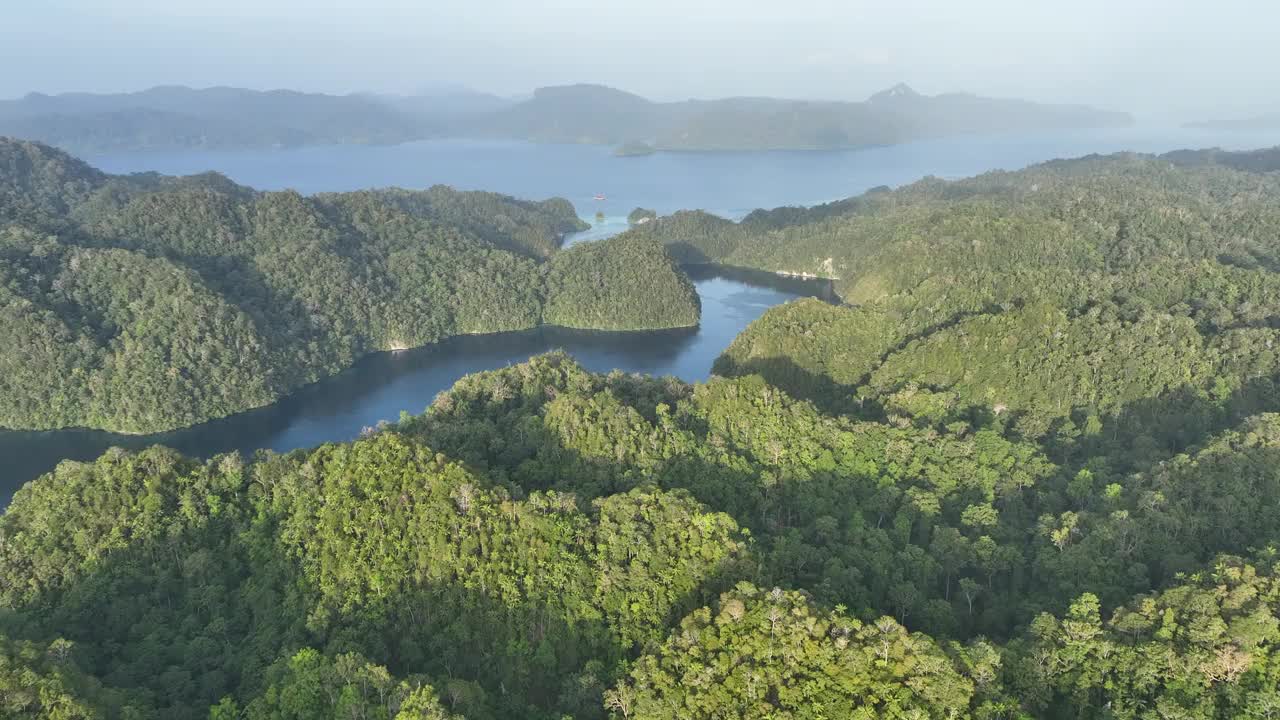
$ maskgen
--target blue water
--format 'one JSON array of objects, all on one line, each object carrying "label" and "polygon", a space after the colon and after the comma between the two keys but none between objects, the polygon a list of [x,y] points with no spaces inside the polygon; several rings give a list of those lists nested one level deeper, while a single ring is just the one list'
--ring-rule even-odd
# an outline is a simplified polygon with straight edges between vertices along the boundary
[{"label": "blue water", "polygon": [[[1188,147],[1256,148],[1280,144],[1280,132],[1245,134],[1179,129],[1133,128],[1043,135],[955,138],[850,152],[684,153],[617,159],[609,148],[512,142],[437,141],[387,147],[346,146],[249,153],[186,152],[96,156],[87,160],[109,172],[156,171],[178,175],[217,169],[240,183],[264,189],[292,188],[307,193],[390,186],[420,188],[443,182],[462,189],[486,189],[532,199],[560,196],[570,199],[590,223],[600,211],[606,220],[570,242],[591,241],[623,230],[627,213],[637,205],[665,213],[696,207],[736,218],[757,207],[815,204],[854,195],[879,185],[897,186],[930,174],[953,179],[995,169],[1015,169],[1048,159],[1121,151],[1161,152]],[[553,329],[482,337],[456,338],[436,346],[402,353],[373,355],[344,373],[307,388],[270,407],[177,432],[141,437],[82,430],[0,433],[0,507],[22,483],[52,468],[61,458],[90,459],[112,445],[134,448],[161,443],[202,458],[224,451],[268,448],[280,451],[354,438],[364,427],[423,410],[435,396],[465,374],[510,365],[551,349],[563,347],[589,368],[675,376],[692,381],[706,379],[713,361],[740,331],[770,307],[818,289],[766,277],[704,273],[694,278],[704,306],[701,327],[687,331],[629,334],[576,332]]]},{"label": "blue water", "polygon": [[694,382],[708,378],[713,361],[740,331],[770,307],[804,295],[821,294],[826,285],[758,274],[689,268],[703,303],[703,321],[698,328],[658,332],[624,333],[581,331],[554,328],[481,336],[456,337],[434,346],[395,353],[379,353],[368,357],[343,373],[305,388],[274,405],[179,431],[142,437],[79,429],[41,432],[0,431],[0,509],[23,483],[51,469],[62,459],[93,459],[110,447],[141,448],[160,443],[200,458],[236,450],[248,455],[260,448],[284,451],[353,438],[381,420],[397,420],[402,411],[418,414],[442,391],[467,374],[517,364],[534,355],[557,349],[566,350],[588,369],[605,373],[615,369],[658,376],[670,375]]},{"label": "blue water", "polygon": [[[855,195],[878,185],[898,186],[929,175],[955,179],[995,169],[1016,169],[1049,159],[1120,151],[1163,152],[1174,149],[1219,146],[1231,149],[1249,149],[1280,144],[1280,133],[1238,133],[1172,128],[1125,128],[1061,133],[961,137],[855,151],[824,152],[660,153],[642,157],[617,158],[608,147],[497,141],[428,141],[395,146],[332,146],[270,152],[188,152],[92,156],[86,159],[108,172],[154,171],[181,175],[214,169],[241,183],[262,189],[295,189],[306,194],[390,186],[421,188],[436,184],[495,191],[530,199],[558,196],[570,199],[589,222],[598,210],[619,219],[639,205],[666,214],[679,209],[701,209],[736,218],[757,207],[816,204]],[[596,193],[607,195],[603,203],[592,200]]]}]

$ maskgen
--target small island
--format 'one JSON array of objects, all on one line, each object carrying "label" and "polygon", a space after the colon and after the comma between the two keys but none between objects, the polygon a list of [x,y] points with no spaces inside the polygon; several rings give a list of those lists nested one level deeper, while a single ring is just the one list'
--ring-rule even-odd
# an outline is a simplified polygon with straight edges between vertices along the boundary
[{"label": "small island", "polygon": [[627,221],[630,226],[644,225],[657,219],[658,215],[655,210],[638,207],[628,214]]},{"label": "small island", "polygon": [[648,156],[654,154],[657,150],[651,145],[644,142],[628,142],[618,147],[614,152],[615,157],[639,157]]}]

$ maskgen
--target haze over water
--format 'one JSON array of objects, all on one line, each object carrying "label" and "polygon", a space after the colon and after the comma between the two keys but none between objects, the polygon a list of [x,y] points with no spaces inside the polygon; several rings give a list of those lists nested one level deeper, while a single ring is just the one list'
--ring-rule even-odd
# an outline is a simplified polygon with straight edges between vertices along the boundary
[{"label": "haze over water", "polygon": [[[638,205],[666,214],[682,209],[701,209],[736,218],[756,208],[789,205],[812,205],[853,196],[880,185],[898,186],[931,175],[956,179],[996,169],[1014,170],[1045,160],[1124,151],[1159,153],[1184,148],[1250,149],[1280,144],[1280,131],[1252,133],[1153,127],[1057,132],[1053,133],[955,137],[853,151],[661,153],[643,157],[617,158],[609,147],[500,141],[437,140],[390,146],[329,146],[267,152],[223,152],[199,151],[89,156],[86,160],[109,172],[156,171],[167,174],[188,174],[216,170],[241,183],[264,190],[294,189],[303,193],[336,192],[390,186],[419,188],[442,183],[464,190],[489,190],[531,200],[555,196],[568,197],[589,222],[597,210],[621,218]],[[598,192],[606,196],[604,203],[592,200]]]}]

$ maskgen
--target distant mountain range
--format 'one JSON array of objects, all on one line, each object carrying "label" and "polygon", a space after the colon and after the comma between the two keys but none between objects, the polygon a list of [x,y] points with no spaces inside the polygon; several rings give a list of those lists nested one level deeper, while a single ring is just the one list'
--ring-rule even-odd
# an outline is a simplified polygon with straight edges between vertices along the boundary
[{"label": "distant mountain range", "polygon": [[279,147],[341,143],[397,143],[420,138],[433,129],[431,119],[372,96],[336,96],[281,90],[265,92],[224,87],[200,89],[166,85],[135,93],[113,94],[72,93],[53,96],[32,93],[19,100],[0,102],[0,134],[41,141],[71,150],[93,152],[185,148],[233,149]]},{"label": "distant mountain range", "polygon": [[0,101],[0,134],[41,141],[82,153],[174,149],[247,149],[332,144],[391,144],[437,137],[483,137],[525,139],[533,141],[619,145],[644,142],[658,150],[691,151],[840,149],[890,144],[946,135],[1129,125],[1130,115],[1080,106],[1050,105],[956,93],[926,97],[901,84],[859,102],[804,101],[763,98],[737,98],[658,102],[598,84],[539,88],[530,99],[518,101],[454,87],[440,88],[409,96],[358,94],[339,96],[280,90],[266,92],[225,87],[203,89],[169,86],[125,94],[30,94],[18,100]]},{"label": "distant mountain range", "polygon": [[967,94],[921,95],[902,83],[860,102],[800,101],[765,98],[731,98],[718,100],[659,103],[611,88],[591,84],[539,89],[532,99],[490,114],[472,127],[473,132],[539,141],[617,144],[643,140],[659,150],[685,150],[839,149],[891,144],[917,139],[969,133],[1000,132],[1127,125],[1133,121],[1129,115],[1079,106],[1045,105],[1019,100],[990,99]]}]

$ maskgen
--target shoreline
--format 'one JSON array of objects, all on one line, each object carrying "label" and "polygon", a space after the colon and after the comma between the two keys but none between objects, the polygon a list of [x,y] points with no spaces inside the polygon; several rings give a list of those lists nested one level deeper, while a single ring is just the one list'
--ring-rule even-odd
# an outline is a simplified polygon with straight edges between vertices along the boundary
[{"label": "shoreline", "polygon": [[696,329],[701,326],[701,311],[699,321],[691,324],[646,328],[588,328],[541,322],[530,327],[486,332],[463,332],[451,334],[429,343],[411,346],[374,349],[362,354],[349,365],[335,372],[289,389],[269,402],[244,408],[228,414],[210,417],[191,424],[146,431],[136,431],[78,425],[42,428],[29,428],[0,426],[0,433],[103,433],[130,438],[134,438],[190,431],[201,426],[272,407],[322,383],[349,372],[360,364],[382,355],[400,355],[437,348],[450,341],[459,338],[496,338],[501,336],[535,332],[547,329],[573,332],[617,335],[672,332]]}]

